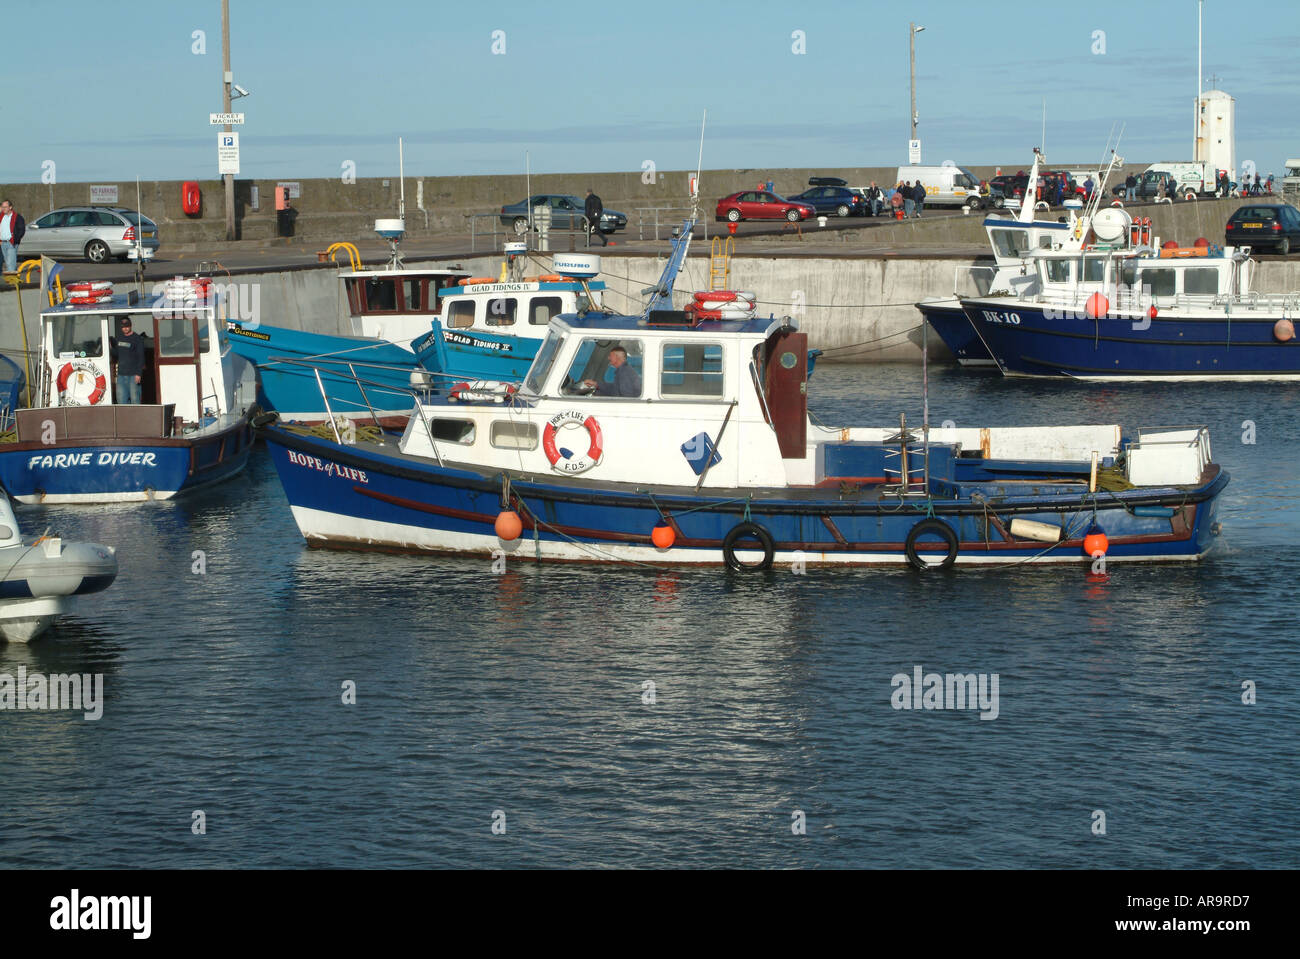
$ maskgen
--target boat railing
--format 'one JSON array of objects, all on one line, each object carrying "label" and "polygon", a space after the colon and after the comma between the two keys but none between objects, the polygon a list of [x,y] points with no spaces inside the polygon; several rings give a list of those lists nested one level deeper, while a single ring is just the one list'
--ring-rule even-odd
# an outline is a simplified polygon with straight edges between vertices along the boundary
[{"label": "boat railing", "polygon": [[1300,292],[1278,293],[1262,293],[1257,290],[1243,296],[1238,294],[1220,294],[1213,299],[1213,306],[1243,306],[1249,310],[1283,311],[1287,312],[1300,311]]},{"label": "boat railing", "polygon": [[[663,225],[667,226],[670,230],[685,217],[690,217],[695,210],[689,206],[661,206],[657,207],[633,207],[633,212],[637,214],[638,224],[638,240],[646,240],[646,227],[651,227],[653,231],[652,240],[660,241],[661,216]],[[697,220],[703,231],[703,240],[708,241],[707,222],[701,219]]]},{"label": "boat railing", "polygon": [[[365,387],[384,393],[409,396],[413,415],[418,415],[428,437],[439,465],[443,463],[438,445],[423,408],[423,403],[429,399],[436,379],[440,377],[450,380],[462,379],[448,374],[418,370],[427,387],[401,387],[363,377],[357,373],[355,366],[401,370],[406,368],[384,364],[355,361],[334,361],[348,367],[346,375],[337,366],[329,365],[324,372],[340,379],[349,380],[356,386],[373,424],[378,428],[383,425]],[[336,416],[321,374],[323,365],[307,360],[290,357],[271,357],[275,361],[311,370],[316,380],[335,441],[344,445],[343,435],[340,431],[338,421],[349,417]]]},{"label": "boat railing", "polygon": [[[997,273],[998,267],[980,266],[956,266],[954,270],[953,296],[957,297],[970,296],[984,296],[989,293]],[[973,286],[974,293],[970,292]]]}]

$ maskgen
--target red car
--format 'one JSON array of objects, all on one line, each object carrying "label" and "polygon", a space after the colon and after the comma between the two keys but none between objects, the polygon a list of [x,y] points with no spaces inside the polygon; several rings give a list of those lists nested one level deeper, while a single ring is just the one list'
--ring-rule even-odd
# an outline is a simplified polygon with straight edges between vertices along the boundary
[{"label": "red car", "polygon": [[793,223],[817,215],[814,207],[806,203],[792,201],[767,191],[741,191],[730,195],[718,201],[715,214],[717,219],[726,219],[733,222],[750,219],[785,219]]}]

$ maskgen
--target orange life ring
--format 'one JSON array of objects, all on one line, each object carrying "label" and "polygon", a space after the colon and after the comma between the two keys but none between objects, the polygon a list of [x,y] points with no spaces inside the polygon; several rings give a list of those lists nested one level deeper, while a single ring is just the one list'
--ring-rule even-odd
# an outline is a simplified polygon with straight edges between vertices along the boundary
[{"label": "orange life ring", "polygon": [[[105,375],[92,363],[88,361],[84,361],[88,370],[79,370],[74,367],[74,360],[65,364],[60,371],[57,378],[57,389],[61,396],[66,393],[69,381],[74,373],[93,371],[96,375],[95,382],[95,388],[87,398],[87,405],[97,405],[102,401],[107,391],[107,384]],[[75,402],[69,405],[80,405]]]},{"label": "orange life ring", "polygon": [[540,282],[564,282],[567,278],[561,275],[555,274],[544,274],[538,276],[537,279]]},{"label": "orange life ring", "polygon": [[462,281],[462,286],[466,286],[474,284],[487,283],[496,283],[500,281],[495,277],[471,277]]},{"label": "orange life ring", "polygon": [[113,286],[112,282],[104,281],[93,282],[87,281],[68,285],[64,288],[70,293],[85,293],[111,290]]},{"label": "orange life ring", "polygon": [[[603,454],[603,436],[599,425],[595,417],[573,410],[558,413],[549,419],[545,428],[543,438],[543,449],[552,468],[558,472],[574,475],[585,472],[599,462]],[[589,437],[589,448],[585,455],[576,456],[566,451],[562,454],[556,443],[558,428],[566,425],[581,425],[586,429]]]}]

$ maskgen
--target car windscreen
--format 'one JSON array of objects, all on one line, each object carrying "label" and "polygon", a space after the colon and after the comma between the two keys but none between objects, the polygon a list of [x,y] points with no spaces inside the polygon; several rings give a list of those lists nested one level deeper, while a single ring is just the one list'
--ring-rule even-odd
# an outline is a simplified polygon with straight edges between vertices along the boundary
[{"label": "car windscreen", "polygon": [[127,220],[134,226],[140,226],[142,222],[145,227],[156,227],[156,224],[150,219],[135,211],[114,211]]},{"label": "car windscreen", "polygon": [[1232,218],[1233,222],[1256,221],[1266,221],[1270,222],[1276,219],[1277,211],[1274,207],[1244,207],[1235,212]]}]

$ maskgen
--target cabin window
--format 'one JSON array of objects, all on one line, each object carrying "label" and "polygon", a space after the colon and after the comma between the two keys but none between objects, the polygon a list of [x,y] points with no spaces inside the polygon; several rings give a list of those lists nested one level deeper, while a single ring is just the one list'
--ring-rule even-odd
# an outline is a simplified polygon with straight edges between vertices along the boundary
[{"label": "cabin window", "polygon": [[552,366],[560,344],[563,338],[561,334],[553,331],[549,334],[536,355],[525,381],[525,389],[534,394],[540,394],[543,386]]},{"label": "cabin window", "polygon": [[1131,260],[1125,260],[1120,263],[1119,270],[1119,285],[1123,288],[1130,290],[1134,290],[1136,286],[1136,263]]},{"label": "cabin window", "polygon": [[995,248],[999,256],[1009,258],[1018,258],[1030,248],[1028,232],[1024,230],[1016,230],[1000,229],[992,231]]},{"label": "cabin window", "polygon": [[1145,287],[1149,287],[1148,293],[1152,296],[1175,296],[1175,270],[1168,268],[1164,269],[1147,269],[1142,271],[1139,278],[1139,283]]},{"label": "cabin window", "polygon": [[1038,238],[1038,249],[1051,249],[1053,245],[1054,237],[1049,233],[1041,233]]},{"label": "cabin window", "polygon": [[474,325],[475,303],[472,299],[461,299],[451,302],[448,314],[448,326],[452,328],[466,328]]},{"label": "cabin window", "polygon": [[506,420],[493,421],[490,430],[490,442],[493,447],[514,450],[535,450],[539,443],[538,427],[531,423]]},{"label": "cabin window", "polygon": [[[642,382],[643,349],[640,341],[624,339],[598,339],[593,337],[584,339],[577,351],[561,391],[567,395],[585,395],[590,389],[591,395],[614,398],[639,398],[643,393]],[[631,371],[625,374],[616,369],[611,354],[620,349],[626,354],[625,366]],[[596,383],[594,390],[586,384]]]},{"label": "cabin window", "polygon": [[1084,282],[1092,282],[1099,283],[1104,280],[1105,270],[1105,259],[1098,257],[1085,257],[1083,261],[1083,278]]},{"label": "cabin window", "polygon": [[518,300],[512,297],[495,297],[487,302],[486,317],[486,325],[490,327],[501,327],[515,325]]},{"label": "cabin window", "polygon": [[688,396],[721,397],[724,392],[723,353],[722,345],[716,343],[676,342],[663,344],[660,396]]},{"label": "cabin window", "polygon": [[424,295],[424,279],[417,278],[403,281],[404,305],[405,310],[409,312],[423,312],[425,300]]},{"label": "cabin window", "polygon": [[559,314],[562,309],[562,302],[560,297],[533,297],[529,305],[529,324],[545,326],[549,323],[550,319]]},{"label": "cabin window", "polygon": [[194,340],[193,321],[185,317],[157,318],[158,344],[159,355],[165,357],[188,357],[194,355]]},{"label": "cabin window", "polygon": [[1049,282],[1058,283],[1065,283],[1069,282],[1070,276],[1070,266],[1069,261],[1061,259],[1049,259],[1045,261],[1046,271],[1046,277]]},{"label": "cabin window", "polygon": [[1194,295],[1217,295],[1219,291],[1219,271],[1215,269],[1204,268],[1186,269],[1183,274],[1184,284],[1184,293]]},{"label": "cabin window", "polygon": [[102,316],[94,314],[56,318],[52,323],[52,336],[56,353],[61,357],[71,355],[99,356],[103,354]]},{"label": "cabin window", "polygon": [[365,283],[365,299],[367,312],[395,312],[397,308],[397,299],[396,280],[384,278],[366,278]]},{"label": "cabin window", "polygon": [[466,445],[471,445],[475,442],[476,426],[474,420],[442,418],[433,418],[430,422],[430,432],[434,440],[441,442],[448,442]]}]

